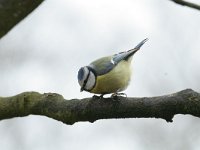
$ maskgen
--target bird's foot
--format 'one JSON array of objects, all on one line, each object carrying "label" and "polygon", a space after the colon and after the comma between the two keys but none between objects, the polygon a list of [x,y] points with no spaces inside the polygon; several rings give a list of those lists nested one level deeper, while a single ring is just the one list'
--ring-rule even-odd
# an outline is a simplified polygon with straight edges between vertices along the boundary
[{"label": "bird's foot", "polygon": [[93,98],[94,99],[103,99],[104,94],[99,95],[101,96],[94,95]]},{"label": "bird's foot", "polygon": [[111,96],[111,98],[115,99],[113,100],[118,100],[118,96],[122,96],[126,98],[127,98],[127,94],[125,93],[113,93]]}]

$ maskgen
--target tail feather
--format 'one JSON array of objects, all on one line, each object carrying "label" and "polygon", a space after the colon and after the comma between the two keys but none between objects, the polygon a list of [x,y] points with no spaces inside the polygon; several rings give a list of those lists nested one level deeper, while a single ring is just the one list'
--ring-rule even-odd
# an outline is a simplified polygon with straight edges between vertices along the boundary
[{"label": "tail feather", "polygon": [[134,49],[137,50],[139,50],[143,44],[147,41],[148,41],[148,38],[145,39],[138,44]]},{"label": "tail feather", "polygon": [[148,42],[148,38],[147,38],[143,40],[136,46],[136,47],[128,51],[127,50],[127,54],[124,58],[124,60],[127,60],[137,52],[142,46],[147,40]]}]

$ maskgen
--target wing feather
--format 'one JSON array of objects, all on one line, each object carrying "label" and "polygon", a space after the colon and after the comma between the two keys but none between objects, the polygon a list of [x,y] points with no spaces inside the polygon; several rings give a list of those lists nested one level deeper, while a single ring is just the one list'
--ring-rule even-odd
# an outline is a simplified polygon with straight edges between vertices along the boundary
[{"label": "wing feather", "polygon": [[116,64],[111,61],[112,59],[112,57],[110,56],[106,57],[104,57],[97,60],[91,63],[89,66],[90,67],[95,71],[97,75],[102,75],[107,73],[113,69],[116,65]]},{"label": "wing feather", "polygon": [[91,63],[89,66],[90,67],[95,71],[97,75],[103,75],[107,73],[113,69],[120,61],[125,60],[126,60],[126,57],[131,53],[129,52],[120,52],[122,53],[114,54],[116,55],[101,58]]}]

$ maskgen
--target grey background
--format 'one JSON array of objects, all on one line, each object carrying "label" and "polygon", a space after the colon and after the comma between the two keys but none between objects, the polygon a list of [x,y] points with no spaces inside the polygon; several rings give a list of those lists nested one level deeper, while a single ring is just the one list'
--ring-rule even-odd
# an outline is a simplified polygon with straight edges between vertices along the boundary
[{"label": "grey background", "polygon": [[[132,80],[127,90],[125,91],[128,96],[156,96],[175,92],[187,88],[191,88],[199,92],[200,90],[199,82],[200,54],[200,12],[189,8],[177,5],[167,0],[158,1],[154,0],[103,0],[99,1],[89,0],[48,0],[19,24],[0,41],[0,96],[11,96],[25,91],[52,92],[56,92],[61,94],[67,99],[89,97],[93,95],[89,93],[80,93],[77,81],[77,72],[80,67],[86,65],[97,58],[133,48],[138,42],[147,37],[150,39],[135,56],[132,64],[133,72]],[[94,150],[105,150],[110,149],[117,150],[121,149],[126,150],[134,149],[143,150],[147,149],[158,150],[162,149],[167,150],[175,150],[179,149],[186,150],[198,150],[200,142],[200,119],[187,115],[176,115],[173,123],[167,123],[163,120],[157,119],[123,119],[99,120],[92,124],[87,122],[80,122],[70,126],[43,116],[31,116],[0,121],[0,144],[1,150],[42,150],[46,149],[51,150],[57,149],[62,150],[77,150],[81,149]]]}]

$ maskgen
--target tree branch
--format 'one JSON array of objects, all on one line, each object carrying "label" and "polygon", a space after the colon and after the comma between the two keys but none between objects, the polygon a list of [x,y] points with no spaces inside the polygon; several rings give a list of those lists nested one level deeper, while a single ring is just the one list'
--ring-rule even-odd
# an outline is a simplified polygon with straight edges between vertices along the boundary
[{"label": "tree branch", "polygon": [[168,122],[172,122],[173,116],[177,114],[189,114],[195,116],[200,117],[200,94],[190,89],[188,89],[172,94],[155,97],[131,98],[120,97],[116,100],[110,98],[106,98],[100,99],[96,97],[92,98],[65,100],[61,95],[54,93],[48,93],[42,94],[35,92],[25,92],[15,96],[9,97],[0,97],[0,120],[7,119],[15,117],[21,117],[31,115],[41,115],[46,116],[70,125],[80,121],[86,121],[93,122],[99,119],[124,118],[160,118],[164,119]]},{"label": "tree branch", "polygon": [[170,0],[180,5],[185,6],[199,10],[200,10],[200,5],[190,2],[189,2],[182,0]]},{"label": "tree branch", "polygon": [[19,22],[23,19],[30,13],[39,5],[40,5],[43,0],[0,0],[0,38],[2,37],[12,28]]}]

